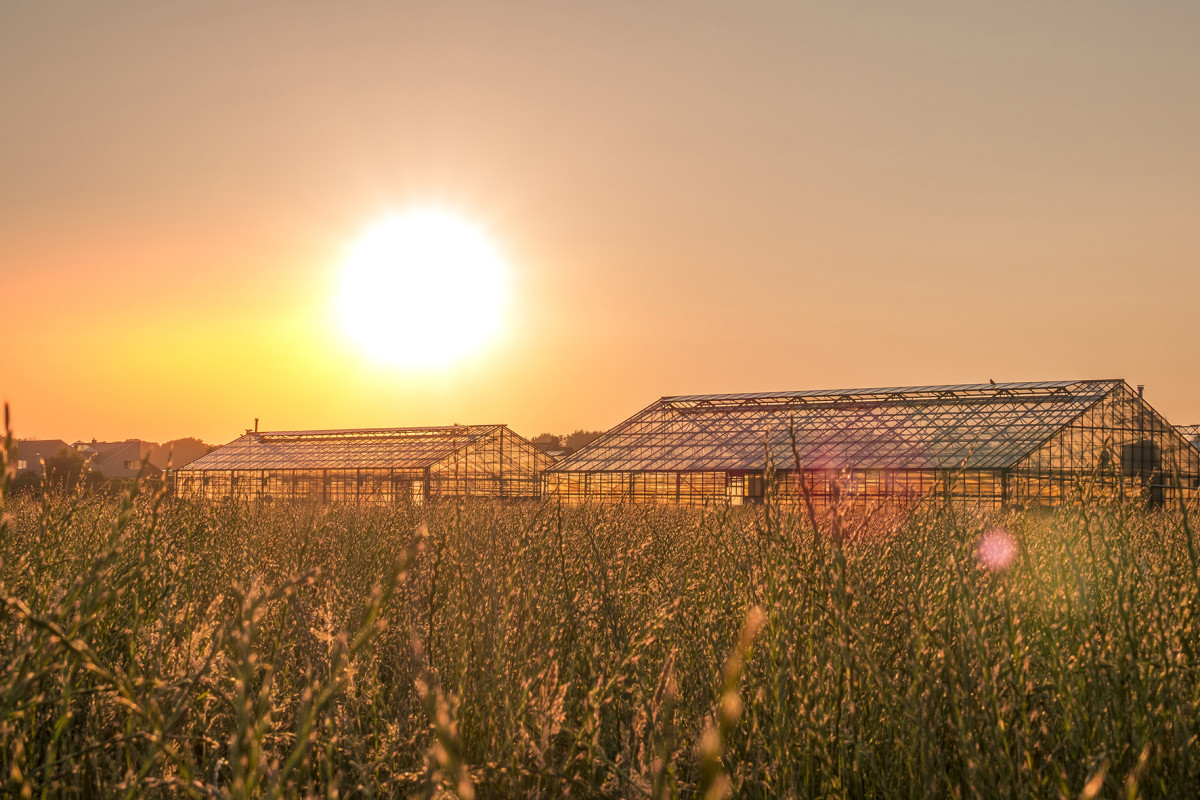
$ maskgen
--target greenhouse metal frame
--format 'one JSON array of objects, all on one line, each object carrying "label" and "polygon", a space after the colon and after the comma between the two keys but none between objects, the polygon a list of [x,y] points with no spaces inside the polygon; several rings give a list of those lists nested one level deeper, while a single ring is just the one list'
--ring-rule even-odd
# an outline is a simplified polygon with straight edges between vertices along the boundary
[{"label": "greenhouse metal frame", "polygon": [[783,503],[802,499],[801,477],[816,504],[829,504],[836,493],[855,502],[914,502],[936,497],[985,506],[1061,504],[1075,489],[1087,486],[1095,494],[1136,496],[1157,505],[1195,495],[1200,484],[1200,452],[1122,379],[1010,383],[664,397],[549,469],[545,474],[544,497],[569,502],[611,502],[691,504],[762,502],[769,482]]},{"label": "greenhouse metal frame", "polygon": [[1193,446],[1200,450],[1200,425],[1180,425],[1175,427]]},{"label": "greenhouse metal frame", "polygon": [[540,474],[553,461],[546,454],[502,424],[374,429],[250,432],[177,470],[171,477],[176,497],[207,500],[235,498],[240,500],[305,501],[359,505],[392,504],[450,497],[537,498],[540,493]]}]

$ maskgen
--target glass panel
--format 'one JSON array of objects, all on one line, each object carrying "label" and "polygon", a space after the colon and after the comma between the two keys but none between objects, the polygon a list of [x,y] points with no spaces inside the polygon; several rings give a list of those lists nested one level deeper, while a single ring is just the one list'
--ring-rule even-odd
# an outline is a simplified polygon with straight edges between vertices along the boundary
[{"label": "glass panel", "polygon": [[[709,395],[664,398],[552,467],[545,478],[548,495],[564,498],[658,503],[674,492],[678,503],[701,503],[717,499],[740,501],[759,492],[746,477],[772,463],[781,473],[777,489],[783,502],[800,502],[799,466],[815,502],[829,502],[835,481],[854,502],[914,502],[938,494],[972,505],[995,506],[1018,502],[1060,503],[1086,479],[1094,480],[1096,491],[1138,493],[1154,504],[1166,503],[1187,487],[1200,486],[1200,451],[1189,445],[1191,429],[1175,430],[1121,380],[1101,381],[1017,383],[838,391]],[[1113,478],[1095,481],[1097,472],[1109,472]],[[673,486],[662,475],[675,475]]]},{"label": "glass panel", "polygon": [[177,473],[176,494],[197,499],[302,500],[361,505],[406,502],[431,496],[472,496],[530,498],[541,496],[541,473],[553,463],[551,458],[503,425],[349,431],[275,432],[249,433],[188,465],[188,470]]}]

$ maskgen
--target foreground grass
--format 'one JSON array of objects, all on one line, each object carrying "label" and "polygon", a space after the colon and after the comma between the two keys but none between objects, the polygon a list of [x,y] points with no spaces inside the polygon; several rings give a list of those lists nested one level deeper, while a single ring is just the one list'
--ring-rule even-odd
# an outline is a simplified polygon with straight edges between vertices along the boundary
[{"label": "foreground grass", "polygon": [[1122,505],[1077,504],[1053,514],[1008,514],[986,519],[953,508],[857,520],[789,514],[772,508],[702,511],[644,507],[582,508],[474,503],[418,509],[332,510],[267,505],[200,507],[137,494],[120,500],[88,496],[5,500],[0,546],[0,792],[18,795],[265,797],[332,796],[678,796],[991,797],[1195,797],[1200,790],[1200,572],[1186,518]]}]

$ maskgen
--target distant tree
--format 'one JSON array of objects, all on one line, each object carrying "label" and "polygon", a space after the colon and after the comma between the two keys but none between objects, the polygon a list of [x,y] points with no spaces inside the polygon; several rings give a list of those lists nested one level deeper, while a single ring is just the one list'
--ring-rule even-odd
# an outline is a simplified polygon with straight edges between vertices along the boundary
[{"label": "distant tree", "polygon": [[94,489],[104,485],[104,475],[98,471],[89,469],[84,454],[67,446],[45,461],[45,478],[44,485],[46,490],[60,492],[72,492],[81,485]]},{"label": "distant tree", "polygon": [[193,437],[185,437],[152,446],[149,456],[149,462],[160,470],[166,470],[169,464],[173,469],[183,466],[215,449],[215,447]]},{"label": "distant tree", "polygon": [[604,433],[600,431],[594,431],[576,430],[575,432],[566,435],[547,433],[542,433],[529,441],[544,451],[560,451],[570,454],[590,443]]},{"label": "distant tree", "polygon": [[603,434],[603,431],[593,431],[578,430],[566,436],[563,443],[566,449],[573,452],[589,444]]},{"label": "distant tree", "polygon": [[539,447],[544,450],[563,450],[563,444],[560,436],[549,433],[543,433],[531,439],[531,443]]}]

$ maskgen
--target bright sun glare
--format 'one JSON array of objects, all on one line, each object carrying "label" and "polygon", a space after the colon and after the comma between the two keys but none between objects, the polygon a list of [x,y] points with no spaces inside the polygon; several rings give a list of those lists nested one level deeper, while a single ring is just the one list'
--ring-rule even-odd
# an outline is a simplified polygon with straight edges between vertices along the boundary
[{"label": "bright sun glare", "polygon": [[504,263],[493,242],[480,230],[452,212],[431,209],[411,211],[386,218],[366,231],[353,245],[344,264],[338,307],[347,335],[377,361],[404,366],[444,365],[480,347],[494,336],[499,329],[504,298]]}]

